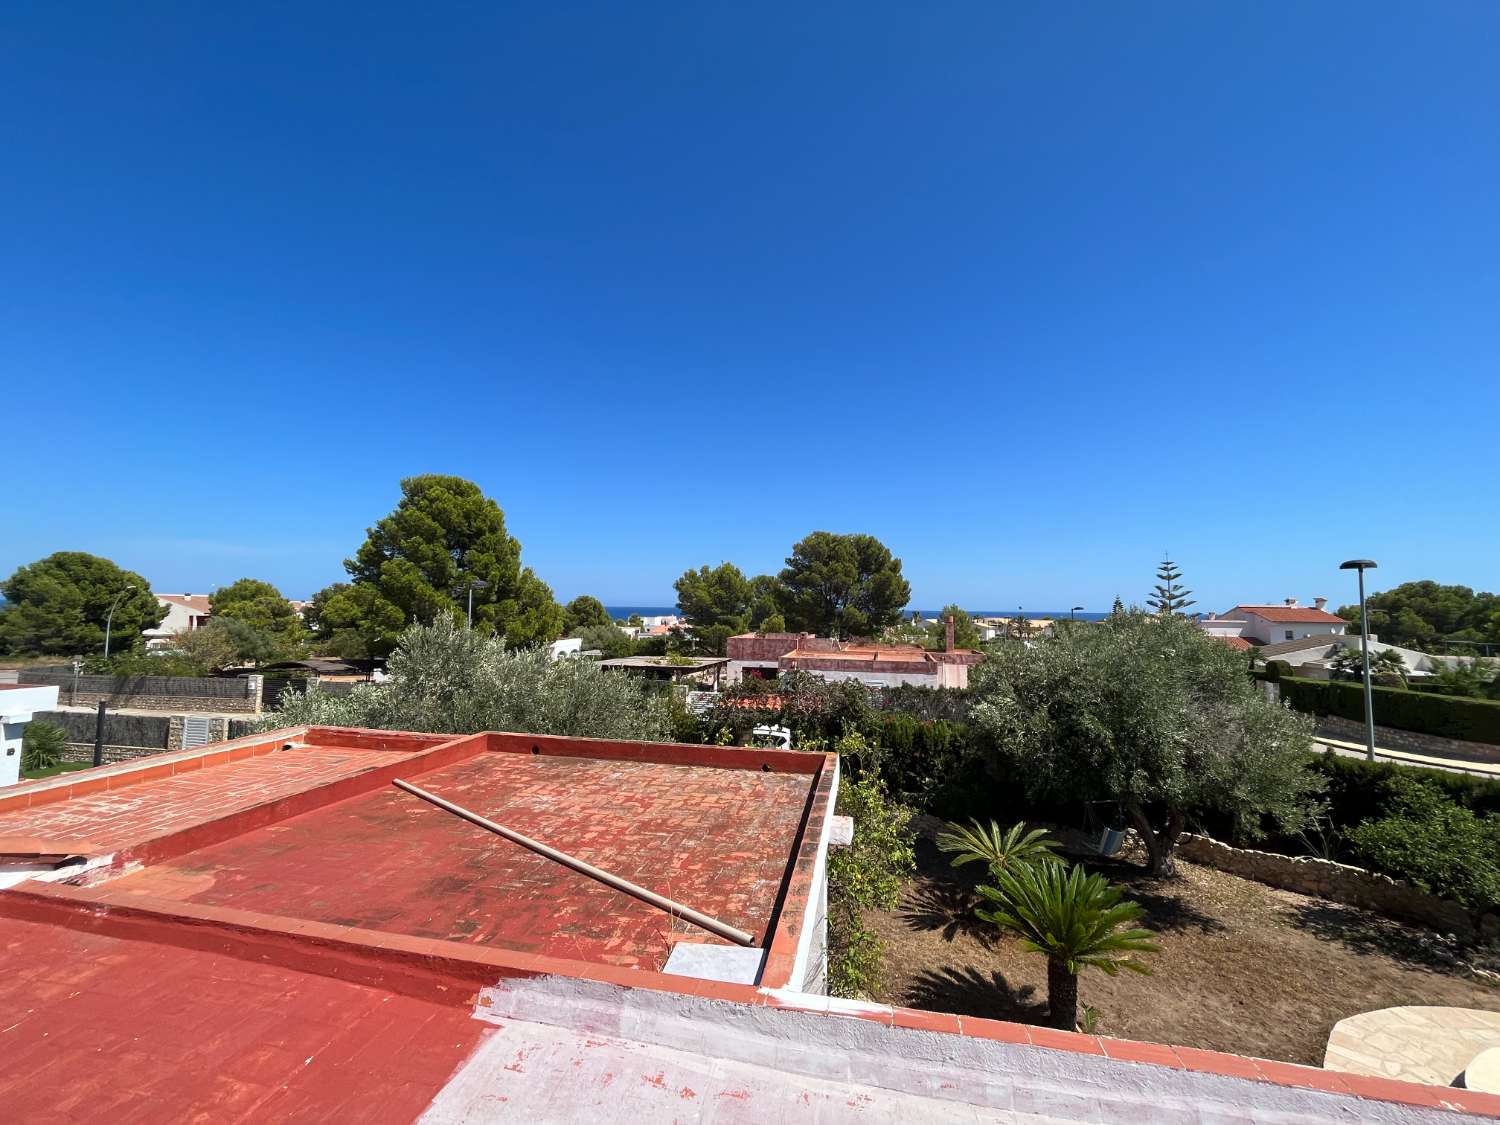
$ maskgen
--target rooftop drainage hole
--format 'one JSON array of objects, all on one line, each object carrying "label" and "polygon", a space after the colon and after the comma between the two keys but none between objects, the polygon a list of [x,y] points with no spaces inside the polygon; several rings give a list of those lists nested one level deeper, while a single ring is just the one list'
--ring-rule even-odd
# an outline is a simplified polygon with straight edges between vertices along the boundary
[{"label": "rooftop drainage hole", "polygon": [[539,755],[540,751],[539,746],[534,744],[531,749],[531,753],[534,755]]},{"label": "rooftop drainage hole", "polygon": [[767,763],[762,763],[760,768],[762,772],[771,772],[771,766]]}]

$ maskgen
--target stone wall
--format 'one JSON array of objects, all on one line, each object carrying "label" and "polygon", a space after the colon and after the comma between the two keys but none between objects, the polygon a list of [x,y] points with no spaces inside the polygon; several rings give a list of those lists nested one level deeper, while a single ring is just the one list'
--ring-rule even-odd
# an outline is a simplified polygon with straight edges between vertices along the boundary
[{"label": "stone wall", "polygon": [[[184,722],[187,716],[180,713],[162,717],[166,720],[166,731],[161,745],[145,745],[111,742],[106,742],[103,748],[103,759],[105,764],[183,749]],[[94,746],[93,740],[78,740],[76,728],[69,731],[73,737],[68,742],[62,756],[65,762],[92,762]],[[208,743],[227,741],[233,733],[231,725],[244,726],[246,722],[220,716],[208,718]],[[132,717],[106,715],[106,738],[117,732],[110,729],[112,720],[125,720]]]},{"label": "stone wall", "polygon": [[[106,744],[103,748],[103,760],[104,764],[137,759],[167,752],[166,747],[144,747]],[[73,763],[93,763],[93,743],[68,742],[61,757],[64,762]]]},{"label": "stone wall", "polygon": [[[1470,913],[1459,904],[1418,890],[1410,885],[1358,867],[1312,857],[1295,857],[1248,849],[1238,849],[1206,836],[1184,833],[1175,853],[1182,859],[1276,887],[1349,905],[1469,937],[1475,933]],[[1066,853],[1075,856],[1094,855],[1099,835],[1072,828],[1036,823],[1032,827],[1045,827]],[[929,841],[945,828],[944,821],[924,814],[913,817],[912,830]],[[1134,829],[1128,829],[1120,853],[1144,858],[1145,850]],[[1481,919],[1482,936],[1500,939],[1500,914],[1491,912]]]},{"label": "stone wall", "polygon": [[[1477,743],[1376,725],[1376,748],[1439,757],[1444,757],[1491,764],[1500,764],[1500,746]],[[1360,744],[1365,744],[1366,732],[1364,724],[1336,716],[1320,716],[1316,721],[1318,734],[1328,738]]]},{"label": "stone wall", "polygon": [[[1295,857],[1247,849],[1238,849],[1206,836],[1184,834],[1176,852],[1181,858],[1259,882],[1428,925],[1444,931],[1472,936],[1474,928],[1469,912],[1456,903],[1421,891],[1413,886],[1361,868],[1313,857]],[[1480,923],[1484,936],[1500,937],[1500,914],[1486,914]]]}]

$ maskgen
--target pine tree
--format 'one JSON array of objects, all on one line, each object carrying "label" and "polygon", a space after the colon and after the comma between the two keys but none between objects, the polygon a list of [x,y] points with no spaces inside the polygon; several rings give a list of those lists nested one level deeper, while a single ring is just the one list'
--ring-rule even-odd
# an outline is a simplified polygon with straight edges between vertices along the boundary
[{"label": "pine tree", "polygon": [[1188,598],[1192,591],[1184,588],[1179,584],[1183,574],[1170,559],[1165,559],[1156,572],[1158,583],[1154,588],[1154,596],[1147,599],[1147,603],[1160,615],[1178,614],[1197,602]]},{"label": "pine tree", "polygon": [[1122,617],[1125,613],[1125,608],[1121,598],[1117,595],[1114,600],[1112,610],[1112,616],[1117,617]]}]

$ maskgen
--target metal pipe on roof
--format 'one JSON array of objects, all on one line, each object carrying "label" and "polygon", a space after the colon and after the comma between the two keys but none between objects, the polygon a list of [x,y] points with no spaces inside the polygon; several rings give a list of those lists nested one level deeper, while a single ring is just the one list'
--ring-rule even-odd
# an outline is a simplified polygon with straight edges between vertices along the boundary
[{"label": "metal pipe on roof", "polygon": [[529,850],[699,927],[742,946],[754,946],[754,936],[714,918],[653,892],[490,820],[400,779],[393,779],[393,785],[475,825],[500,836]]}]

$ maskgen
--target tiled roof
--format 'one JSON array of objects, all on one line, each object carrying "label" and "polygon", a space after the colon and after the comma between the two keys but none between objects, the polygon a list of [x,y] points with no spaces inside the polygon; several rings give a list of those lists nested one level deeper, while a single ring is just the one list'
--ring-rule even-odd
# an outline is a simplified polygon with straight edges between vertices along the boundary
[{"label": "tiled roof", "polygon": [[188,594],[173,594],[157,593],[156,596],[159,601],[168,602],[185,607],[200,615],[211,615],[211,600],[208,595]]},{"label": "tiled roof", "polygon": [[1253,647],[1252,643],[1243,637],[1231,636],[1219,636],[1215,638],[1226,644],[1233,649],[1243,651],[1247,651]]},{"label": "tiled roof", "polygon": [[1326,611],[1310,607],[1280,605],[1276,606],[1238,605],[1221,616],[1232,619],[1245,613],[1253,614],[1265,620],[1280,623],[1314,623],[1347,624],[1344,618]]}]

